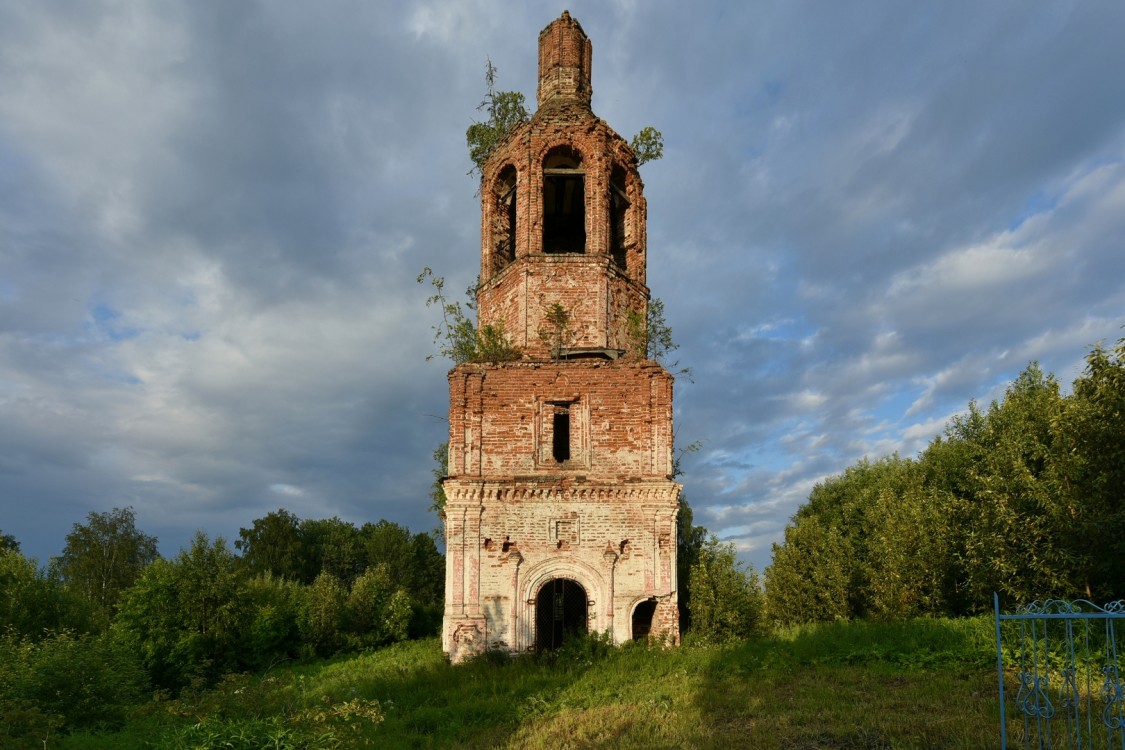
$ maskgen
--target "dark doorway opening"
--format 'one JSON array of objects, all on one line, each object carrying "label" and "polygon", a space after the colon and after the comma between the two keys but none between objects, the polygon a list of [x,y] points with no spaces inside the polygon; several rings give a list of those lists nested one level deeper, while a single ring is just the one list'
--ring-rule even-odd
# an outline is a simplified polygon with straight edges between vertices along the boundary
[{"label": "dark doorway opening", "polygon": [[588,601],[586,593],[582,586],[573,580],[560,578],[549,581],[542,586],[536,598],[536,651],[556,650],[569,638],[586,633],[588,628]]},{"label": "dark doorway opening", "polygon": [[655,599],[651,599],[642,602],[635,607],[632,617],[632,636],[633,640],[643,640],[648,638],[652,628],[652,622],[657,603]]}]

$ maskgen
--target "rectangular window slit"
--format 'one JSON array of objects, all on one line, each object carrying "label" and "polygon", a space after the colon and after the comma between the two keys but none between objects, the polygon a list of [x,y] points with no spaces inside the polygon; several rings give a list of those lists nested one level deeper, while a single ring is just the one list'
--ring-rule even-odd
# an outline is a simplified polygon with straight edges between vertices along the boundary
[{"label": "rectangular window slit", "polygon": [[553,458],[560,463],[570,460],[571,455],[570,434],[570,411],[568,407],[561,406],[556,408],[553,417]]}]

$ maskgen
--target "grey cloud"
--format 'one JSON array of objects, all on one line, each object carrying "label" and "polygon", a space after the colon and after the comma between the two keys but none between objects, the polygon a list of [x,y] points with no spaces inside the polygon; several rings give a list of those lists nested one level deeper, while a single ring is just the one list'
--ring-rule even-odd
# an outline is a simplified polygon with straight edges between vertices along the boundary
[{"label": "grey cloud", "polygon": [[[437,0],[408,6],[343,2],[291,7],[202,3],[178,7],[0,3],[0,391],[0,526],[40,557],[58,552],[68,526],[92,510],[134,504],[140,524],[172,551],[198,527],[228,536],[280,505],[306,517],[337,514],[357,522],[387,517],[423,530],[436,522],[426,511],[432,449],[445,433],[445,364],[426,361],[435,315],[413,277],[427,264],[446,277],[454,297],[475,277],[479,258],[479,209],[463,134],[482,95],[485,58],[498,65],[500,87],[535,96],[537,35],[552,14],[531,7]],[[1119,336],[1125,302],[1119,281],[1125,153],[1125,55],[1114,34],[1125,11],[1112,4],[949,3],[920,7],[874,0],[860,3],[575,3],[570,8],[594,41],[594,109],[625,137],[650,124],[665,133],[665,159],[642,167],[649,204],[649,284],[661,299],[696,383],[677,382],[677,435],[704,447],[685,459],[686,485],[698,519],[740,541],[760,569],[785,523],[816,482],[866,454],[917,450],[948,415],[999,388],[1033,357],[1069,378],[1089,343]],[[1020,255],[993,255],[1001,270],[989,279],[971,251],[996,246]]]}]

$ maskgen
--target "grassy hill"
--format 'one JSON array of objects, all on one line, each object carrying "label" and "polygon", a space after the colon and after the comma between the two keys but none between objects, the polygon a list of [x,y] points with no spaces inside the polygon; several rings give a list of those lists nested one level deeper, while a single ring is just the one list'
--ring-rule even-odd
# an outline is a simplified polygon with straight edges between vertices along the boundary
[{"label": "grassy hill", "polygon": [[455,668],[446,663],[436,640],[414,641],[356,657],[274,669],[264,675],[232,676],[214,689],[191,691],[178,699],[156,701],[139,709],[123,732],[111,734],[81,734],[53,739],[48,747],[73,748],[498,748],[981,748],[997,746],[999,715],[991,618],[964,620],[919,620],[900,624],[842,623],[790,629],[768,638],[723,645],[690,644],[670,649],[632,644],[616,650],[591,637],[553,655],[515,659],[488,656]]}]

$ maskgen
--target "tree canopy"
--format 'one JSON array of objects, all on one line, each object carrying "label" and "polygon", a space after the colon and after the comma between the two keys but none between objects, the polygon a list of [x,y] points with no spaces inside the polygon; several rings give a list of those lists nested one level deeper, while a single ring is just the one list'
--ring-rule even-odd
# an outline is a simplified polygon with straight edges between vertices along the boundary
[{"label": "tree canopy", "polygon": [[1125,576],[1119,563],[1125,548],[1125,343],[1124,338],[1112,349],[1094,346],[1070,395],[1064,395],[1054,377],[1032,362],[1007,388],[1003,398],[983,408],[971,402],[917,458],[888,457],[874,462],[864,460],[817,485],[791,521],[764,577],[770,618],[781,623],[860,617],[899,619],[921,615],[965,615],[989,609],[994,591],[1009,605],[1045,598],[1090,598],[1102,601],[1125,597]]},{"label": "tree canopy", "polygon": [[106,513],[89,512],[86,524],[76,523],[66,538],[66,544],[60,557],[54,559],[53,566],[70,587],[92,602],[104,609],[111,610],[125,591],[134,584],[145,567],[159,557],[156,537],[145,534],[135,527],[136,514],[132,508],[116,508]]}]

